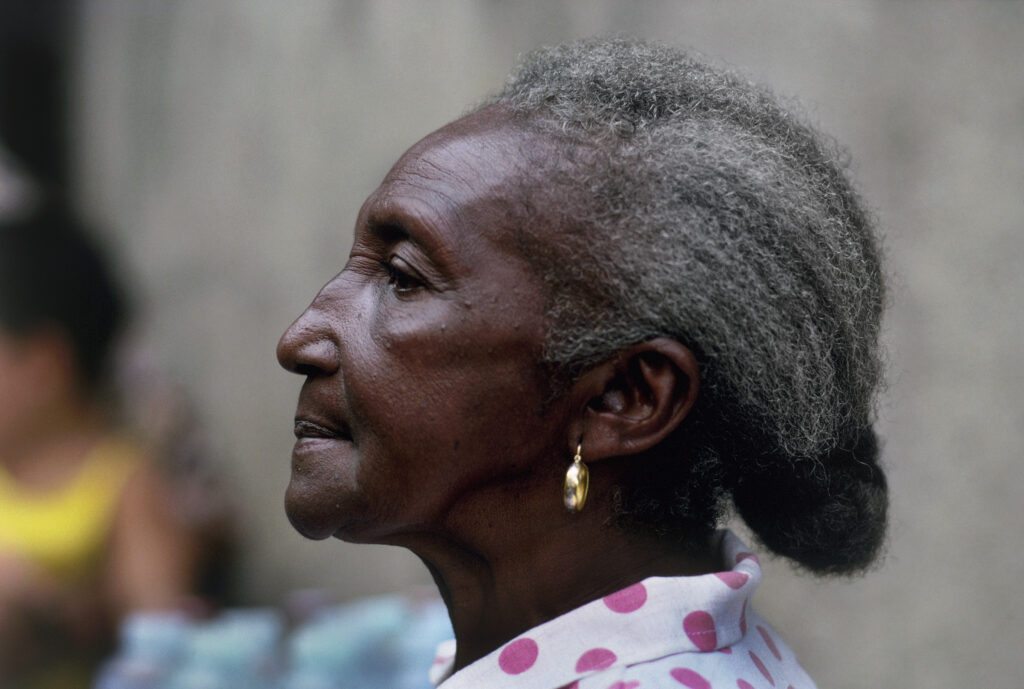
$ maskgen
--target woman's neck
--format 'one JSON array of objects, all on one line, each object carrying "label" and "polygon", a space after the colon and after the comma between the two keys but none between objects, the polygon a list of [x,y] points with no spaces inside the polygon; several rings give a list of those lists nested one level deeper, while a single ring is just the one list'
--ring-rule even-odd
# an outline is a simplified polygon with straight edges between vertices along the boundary
[{"label": "woman's neck", "polygon": [[529,629],[650,576],[680,576],[707,573],[720,568],[716,549],[711,543],[686,554],[676,546],[626,532],[611,523],[613,488],[599,485],[582,513],[569,514],[561,504],[557,486],[540,497],[527,491],[505,514],[496,511],[497,506],[509,504],[496,495],[472,505],[459,505],[444,529],[401,534],[388,542],[408,547],[425,561],[447,605],[457,640],[456,670],[461,669]]}]

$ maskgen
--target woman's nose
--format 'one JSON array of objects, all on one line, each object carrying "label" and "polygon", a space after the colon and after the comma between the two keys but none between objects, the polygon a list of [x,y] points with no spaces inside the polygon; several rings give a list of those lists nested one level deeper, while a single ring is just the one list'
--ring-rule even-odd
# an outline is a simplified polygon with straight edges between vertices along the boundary
[{"label": "woman's nose", "polygon": [[314,308],[310,306],[284,333],[277,344],[276,353],[280,365],[290,372],[307,376],[330,376],[338,370],[340,359],[337,343],[325,325],[318,322]]}]

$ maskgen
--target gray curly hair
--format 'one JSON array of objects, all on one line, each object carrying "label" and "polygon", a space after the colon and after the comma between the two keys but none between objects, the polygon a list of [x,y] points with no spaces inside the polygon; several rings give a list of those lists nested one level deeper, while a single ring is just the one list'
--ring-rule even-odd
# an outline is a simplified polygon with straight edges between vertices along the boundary
[{"label": "gray curly hair", "polygon": [[[556,141],[560,155],[531,160],[530,204],[560,210],[558,241],[550,241],[551,225],[525,227],[521,250],[549,286],[549,332],[544,356],[550,365],[570,377],[628,345],[658,336],[672,337],[692,348],[701,364],[701,400],[679,432],[668,464],[622,488],[621,521],[692,539],[720,519],[727,496],[765,544],[816,571],[839,572],[861,568],[873,559],[884,534],[886,495],[871,424],[882,368],[878,338],[884,297],[880,252],[871,222],[845,173],[846,155],[760,87],[671,47],[618,38],[584,41],[536,51],[523,59],[502,92],[483,105],[505,107],[520,126]],[[668,490],[657,487],[667,469],[677,476]]]}]

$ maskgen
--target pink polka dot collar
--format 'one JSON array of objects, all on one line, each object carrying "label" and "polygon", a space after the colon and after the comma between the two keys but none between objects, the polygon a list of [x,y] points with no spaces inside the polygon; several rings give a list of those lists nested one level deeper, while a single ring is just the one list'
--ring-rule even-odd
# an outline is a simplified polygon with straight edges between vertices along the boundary
[{"label": "pink polka dot collar", "polygon": [[[725,656],[748,635],[749,601],[762,576],[759,561],[735,535],[727,531],[722,534],[723,572],[691,577],[651,577],[601,599],[589,603],[534,628],[453,675],[455,642],[442,643],[430,675],[433,683],[443,689],[511,689],[515,688],[552,689],[590,686],[587,678],[604,677],[648,661],[685,654]],[[674,686],[703,687],[690,669],[677,667]],[[775,641],[762,625],[760,654],[781,656]],[[619,682],[617,689],[642,686],[638,683]],[[617,685],[604,683],[596,686],[609,687]]]}]

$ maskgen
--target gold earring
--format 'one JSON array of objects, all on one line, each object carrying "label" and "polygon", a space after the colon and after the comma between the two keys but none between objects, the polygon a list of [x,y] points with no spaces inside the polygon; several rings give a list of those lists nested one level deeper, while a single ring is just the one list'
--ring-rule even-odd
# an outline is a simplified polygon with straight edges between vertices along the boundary
[{"label": "gold earring", "polygon": [[568,510],[575,513],[582,510],[587,497],[589,481],[589,471],[581,456],[582,444],[579,443],[572,463],[566,472],[563,490],[563,501]]}]

